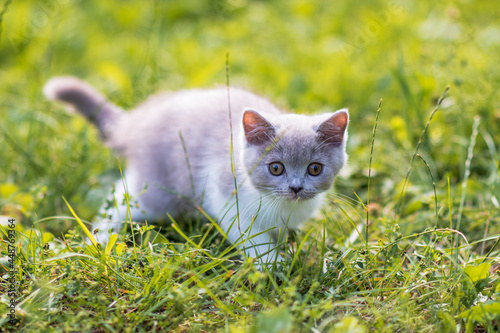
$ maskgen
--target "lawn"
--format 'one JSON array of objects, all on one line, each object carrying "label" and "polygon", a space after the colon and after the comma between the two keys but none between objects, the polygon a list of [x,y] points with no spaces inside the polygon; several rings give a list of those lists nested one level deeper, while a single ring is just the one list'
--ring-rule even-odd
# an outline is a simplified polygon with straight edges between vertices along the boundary
[{"label": "lawn", "polygon": [[[0,233],[3,238],[0,244],[0,331],[117,332],[171,331],[178,332],[494,332],[500,330],[500,130],[500,23],[500,7],[495,1],[327,0],[180,0],[162,1],[2,0],[0,6]],[[349,107],[348,165],[337,180],[320,214],[291,236],[283,247],[287,267],[258,270],[250,259],[245,259],[216,231],[215,222],[199,213],[199,218],[156,225],[130,224],[127,231],[101,249],[85,244],[86,231],[125,165],[100,141],[97,131],[82,118],[45,99],[41,91],[48,78],[60,75],[74,75],[92,84],[117,104],[128,110],[157,91],[227,85],[226,73],[230,85],[247,88],[296,113],[312,114]]]}]

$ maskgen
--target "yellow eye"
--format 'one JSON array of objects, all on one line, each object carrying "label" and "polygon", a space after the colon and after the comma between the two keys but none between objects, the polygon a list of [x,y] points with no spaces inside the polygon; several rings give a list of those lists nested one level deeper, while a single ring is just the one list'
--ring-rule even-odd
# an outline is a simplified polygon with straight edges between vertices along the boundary
[{"label": "yellow eye", "polygon": [[272,175],[278,176],[281,175],[284,171],[284,166],[282,163],[278,162],[274,162],[269,164],[269,169]]},{"label": "yellow eye", "polygon": [[308,167],[308,173],[313,176],[317,176],[321,173],[322,169],[322,165],[318,163],[311,163]]}]

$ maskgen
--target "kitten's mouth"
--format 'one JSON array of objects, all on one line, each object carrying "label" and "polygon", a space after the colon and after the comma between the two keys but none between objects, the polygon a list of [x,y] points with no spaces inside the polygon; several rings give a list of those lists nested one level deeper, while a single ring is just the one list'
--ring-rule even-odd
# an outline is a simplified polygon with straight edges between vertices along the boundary
[{"label": "kitten's mouth", "polygon": [[290,201],[304,201],[312,199],[314,196],[314,194],[301,193],[297,193],[291,192],[286,195],[284,197]]},{"label": "kitten's mouth", "polygon": [[314,198],[316,196],[317,192],[311,191],[300,191],[297,193],[294,191],[280,190],[276,190],[278,191],[273,191],[273,193],[275,197],[286,201],[293,202],[299,201],[300,202],[310,200]]}]

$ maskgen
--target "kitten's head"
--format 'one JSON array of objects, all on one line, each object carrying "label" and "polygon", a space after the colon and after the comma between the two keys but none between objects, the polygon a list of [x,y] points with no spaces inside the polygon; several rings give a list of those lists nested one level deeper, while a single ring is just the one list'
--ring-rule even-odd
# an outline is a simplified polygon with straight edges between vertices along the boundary
[{"label": "kitten's head", "polygon": [[311,116],[293,114],[275,115],[265,115],[250,109],[246,109],[243,114],[243,148],[242,153],[243,163],[253,185],[263,193],[272,193],[275,197],[291,200],[308,200],[329,189],[334,179],[346,161],[347,157],[345,147],[347,136],[348,114],[347,109],[342,109],[337,112]]}]

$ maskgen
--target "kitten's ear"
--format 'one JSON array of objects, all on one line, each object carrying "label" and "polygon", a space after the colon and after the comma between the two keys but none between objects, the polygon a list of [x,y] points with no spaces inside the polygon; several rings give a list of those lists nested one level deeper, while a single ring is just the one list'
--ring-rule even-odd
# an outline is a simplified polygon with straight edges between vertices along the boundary
[{"label": "kitten's ear", "polygon": [[321,123],[317,128],[317,131],[319,135],[319,141],[328,143],[332,144],[336,146],[340,145],[343,141],[346,134],[346,130],[349,120],[348,109],[342,109],[337,111],[326,120]]},{"label": "kitten's ear", "polygon": [[242,122],[246,138],[249,143],[259,145],[267,142],[272,141],[276,133],[274,127],[261,115],[257,111],[250,109],[246,109],[243,114]]}]

